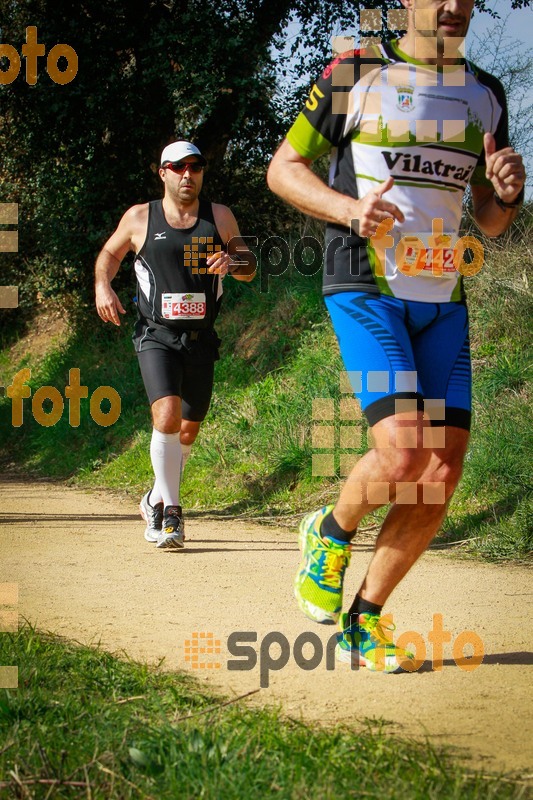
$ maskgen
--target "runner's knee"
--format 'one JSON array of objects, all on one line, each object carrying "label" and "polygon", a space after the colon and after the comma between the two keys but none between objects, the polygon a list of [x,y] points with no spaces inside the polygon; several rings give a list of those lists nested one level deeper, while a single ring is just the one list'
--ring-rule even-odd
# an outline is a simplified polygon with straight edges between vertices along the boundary
[{"label": "runner's knee", "polygon": [[416,420],[396,415],[385,418],[372,428],[375,446],[375,453],[390,477],[390,481],[417,481],[427,468],[432,455],[432,450],[426,447],[426,442],[424,422],[421,413]]},{"label": "runner's knee", "polygon": [[410,482],[417,481],[422,475],[428,464],[431,457],[431,452],[422,448],[414,448],[412,449],[391,447],[387,449],[375,451],[380,461],[382,461],[391,483],[402,482]]},{"label": "runner's knee", "polygon": [[446,461],[439,464],[436,468],[429,471],[424,476],[424,480],[434,483],[444,483],[446,496],[447,501],[452,496],[460,480],[463,469],[463,456],[458,454],[451,457]]},{"label": "runner's knee", "polygon": [[182,423],[180,435],[181,444],[186,445],[192,445],[195,441],[199,432],[200,423],[198,423],[194,428],[188,427],[184,428]]},{"label": "runner's knee", "polygon": [[154,419],[154,428],[162,433],[169,434],[178,433],[180,430],[180,423],[174,419],[170,418],[166,419],[161,416],[156,423]]},{"label": "runner's knee", "polygon": [[181,401],[179,397],[171,396],[167,396],[158,399],[152,403],[151,408],[152,419],[154,428],[162,433],[170,434],[180,432],[181,424]]}]

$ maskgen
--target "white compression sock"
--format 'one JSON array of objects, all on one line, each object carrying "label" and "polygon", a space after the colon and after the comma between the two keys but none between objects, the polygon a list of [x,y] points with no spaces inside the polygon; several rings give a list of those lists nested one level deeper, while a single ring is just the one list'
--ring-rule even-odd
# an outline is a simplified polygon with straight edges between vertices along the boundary
[{"label": "white compression sock", "polygon": [[181,444],[182,459],[181,462],[181,473],[183,473],[184,468],[189,457],[192,448],[192,444]]},{"label": "white compression sock", "polygon": [[[156,480],[149,496],[149,503],[153,506],[162,501],[162,494],[157,481]],[[185,444],[181,443],[181,450],[182,454],[181,465],[181,473],[180,477],[182,476],[184,468],[190,455],[192,447],[192,444]]]},{"label": "white compression sock", "polygon": [[163,433],[153,428],[150,450],[151,460],[155,478],[154,487],[150,495],[149,501],[152,506],[161,500],[165,507],[171,505],[179,505],[180,475],[180,469],[182,458],[179,432],[168,434]]}]

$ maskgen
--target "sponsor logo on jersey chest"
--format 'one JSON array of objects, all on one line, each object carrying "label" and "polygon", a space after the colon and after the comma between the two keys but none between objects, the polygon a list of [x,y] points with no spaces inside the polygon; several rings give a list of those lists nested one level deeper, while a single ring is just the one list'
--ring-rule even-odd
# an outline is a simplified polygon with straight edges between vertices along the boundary
[{"label": "sponsor logo on jersey chest", "polygon": [[436,176],[443,178],[448,178],[464,182],[469,180],[476,164],[464,166],[452,164],[447,164],[440,159],[435,160],[423,159],[422,155],[401,152],[393,153],[386,151],[381,151],[390,172],[396,171],[393,176],[397,176],[398,172],[414,175],[418,174]]}]

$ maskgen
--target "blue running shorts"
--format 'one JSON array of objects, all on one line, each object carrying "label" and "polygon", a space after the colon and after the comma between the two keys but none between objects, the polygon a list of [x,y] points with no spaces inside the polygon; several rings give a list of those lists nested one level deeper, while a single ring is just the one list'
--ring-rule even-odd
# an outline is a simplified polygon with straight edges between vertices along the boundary
[{"label": "blue running shorts", "polygon": [[471,367],[467,308],[463,302],[434,303],[402,300],[384,295],[362,292],[343,292],[327,296],[325,300],[339,344],[341,355],[353,389],[371,426],[384,418],[395,414],[397,399],[416,399],[418,410],[430,409],[431,425],[450,426],[470,430],[471,416]]}]

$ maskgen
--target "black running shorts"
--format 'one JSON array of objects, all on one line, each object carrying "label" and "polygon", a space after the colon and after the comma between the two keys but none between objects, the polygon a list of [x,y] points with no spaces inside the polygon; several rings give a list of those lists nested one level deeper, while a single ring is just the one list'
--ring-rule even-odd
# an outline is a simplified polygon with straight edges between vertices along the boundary
[{"label": "black running shorts", "polygon": [[205,417],[209,408],[213,388],[214,360],[203,363],[195,363],[188,353],[174,349],[161,347],[142,351],[137,353],[141,372],[150,405],[160,398],[167,396],[179,396],[182,401],[182,419],[201,422]]}]

